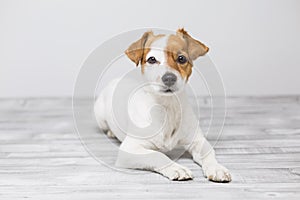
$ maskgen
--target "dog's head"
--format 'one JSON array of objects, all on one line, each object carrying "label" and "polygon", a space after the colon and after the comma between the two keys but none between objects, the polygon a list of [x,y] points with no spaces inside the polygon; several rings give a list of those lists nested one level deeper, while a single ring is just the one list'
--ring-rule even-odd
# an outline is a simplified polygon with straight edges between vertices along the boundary
[{"label": "dog's head", "polygon": [[168,35],[154,35],[152,31],[145,32],[141,38],[129,46],[129,47],[125,52],[131,61],[133,61],[138,67],[140,64],[142,73],[151,86],[151,90],[163,94],[170,94],[182,90],[192,72],[193,61],[199,57],[204,55],[208,52],[209,48],[199,41],[193,38],[183,29],[178,29],[176,34]]}]

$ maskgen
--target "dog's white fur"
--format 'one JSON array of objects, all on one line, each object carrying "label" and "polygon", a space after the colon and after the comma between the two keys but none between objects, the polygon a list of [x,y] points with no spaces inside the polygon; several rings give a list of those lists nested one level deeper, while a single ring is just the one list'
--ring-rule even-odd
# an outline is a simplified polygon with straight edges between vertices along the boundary
[{"label": "dog's white fur", "polygon": [[[188,102],[184,89],[186,80],[180,76],[180,73],[169,67],[166,61],[166,54],[160,49],[165,49],[169,36],[165,36],[152,43],[150,52],[147,54],[147,58],[153,56],[160,62],[157,64],[146,64],[143,76],[146,83],[148,83],[135,93],[128,103],[128,113],[130,120],[136,126],[140,128],[144,128],[152,125],[154,120],[161,120],[165,122],[159,132],[154,135],[150,133],[144,133],[148,137],[135,137],[135,135],[130,135],[130,128],[126,131],[129,133],[125,136],[120,127],[116,124],[112,105],[114,92],[119,83],[120,79],[113,80],[100,94],[95,104],[95,115],[100,128],[107,132],[109,136],[115,136],[122,142],[116,163],[117,167],[140,169],[155,171],[172,180],[185,180],[193,178],[192,172],[184,166],[178,164],[167,157],[164,153],[180,146],[184,147],[192,156],[194,161],[202,167],[204,175],[210,180],[218,182],[227,182],[231,181],[231,177],[227,169],[223,166],[219,164],[215,158],[215,153],[212,147],[204,137],[199,126],[199,122]],[[164,86],[160,78],[167,72],[175,73],[177,80],[174,86],[172,86],[175,92],[166,94],[161,91]],[[165,112],[154,112],[150,114],[151,108],[155,105],[159,105]]]}]

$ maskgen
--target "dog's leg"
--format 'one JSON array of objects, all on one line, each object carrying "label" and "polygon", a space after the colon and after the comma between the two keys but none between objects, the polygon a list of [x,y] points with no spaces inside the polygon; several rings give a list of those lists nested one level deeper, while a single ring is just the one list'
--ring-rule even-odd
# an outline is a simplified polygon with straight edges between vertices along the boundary
[{"label": "dog's leg", "polygon": [[193,178],[191,171],[185,167],[178,164],[173,161],[164,154],[158,151],[152,150],[151,144],[145,140],[141,140],[128,137],[127,136],[121,144],[116,165],[117,167],[137,169],[142,169],[147,170],[154,171],[163,175],[171,180],[188,180]]},{"label": "dog's leg", "polygon": [[203,135],[200,129],[195,133],[197,134],[192,142],[187,146],[187,150],[192,154],[193,160],[201,166],[202,166],[203,172],[205,176],[209,180],[217,182],[230,182],[231,180],[231,176],[227,168],[226,168],[220,164],[218,162],[215,157],[215,152],[213,148],[206,139]]}]

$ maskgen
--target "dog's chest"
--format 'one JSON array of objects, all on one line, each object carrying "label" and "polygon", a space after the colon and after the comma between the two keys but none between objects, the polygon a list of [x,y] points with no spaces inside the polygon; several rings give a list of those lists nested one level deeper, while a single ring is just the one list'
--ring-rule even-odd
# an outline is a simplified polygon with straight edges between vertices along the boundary
[{"label": "dog's chest", "polygon": [[[180,101],[180,96],[155,96],[143,91],[138,91],[135,95],[131,100],[129,106],[129,113],[130,119],[137,127],[141,128],[139,134],[140,137],[146,135],[147,140],[151,141],[151,143],[155,145],[156,148],[162,151],[168,151],[173,149],[177,145],[180,138],[182,117],[183,119],[182,111],[184,106]],[[148,129],[151,125],[153,128]]]},{"label": "dog's chest", "polygon": [[171,100],[173,99],[169,99],[169,100],[170,101],[163,105],[164,107],[165,115],[164,122],[162,126],[162,131],[160,131],[158,137],[155,138],[155,144],[159,149],[163,151],[167,151],[171,150],[178,144],[179,136],[179,132],[180,126],[182,119],[182,114],[180,104],[177,102]]}]

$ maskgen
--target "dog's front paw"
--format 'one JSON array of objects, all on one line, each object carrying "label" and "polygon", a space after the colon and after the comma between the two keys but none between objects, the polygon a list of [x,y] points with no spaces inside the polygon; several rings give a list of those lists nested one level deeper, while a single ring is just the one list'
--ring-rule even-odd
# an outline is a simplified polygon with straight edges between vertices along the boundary
[{"label": "dog's front paw", "polygon": [[193,176],[191,171],[187,168],[176,163],[172,163],[174,164],[165,167],[158,170],[156,171],[171,180],[179,180],[177,181],[188,180],[193,179]]},{"label": "dog's front paw", "polygon": [[214,164],[208,164],[203,166],[203,171],[206,178],[208,178],[208,180],[216,182],[230,182],[232,180],[228,169],[221,165],[217,163],[212,163]]}]

